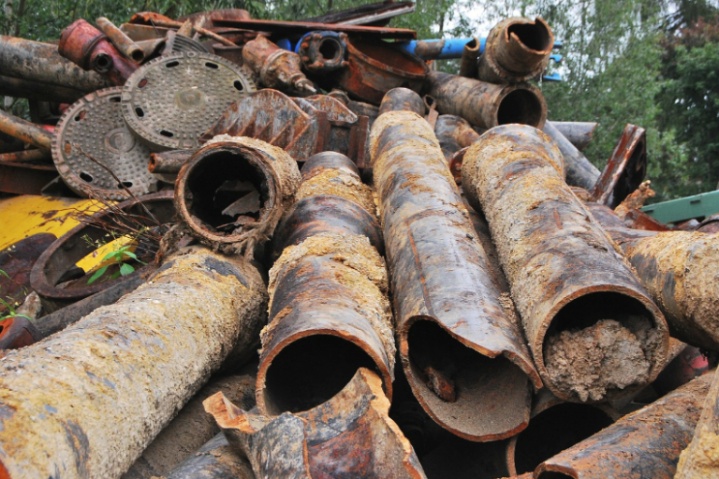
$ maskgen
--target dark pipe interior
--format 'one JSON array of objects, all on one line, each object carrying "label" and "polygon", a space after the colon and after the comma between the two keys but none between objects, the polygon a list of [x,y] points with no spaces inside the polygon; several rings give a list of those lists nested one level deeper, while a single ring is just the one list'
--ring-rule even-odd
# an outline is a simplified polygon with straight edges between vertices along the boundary
[{"label": "dark pipe interior", "polygon": [[530,49],[538,51],[542,51],[550,49],[550,34],[546,27],[540,22],[528,24],[516,24],[512,25],[508,28],[508,32],[511,36],[512,33],[516,34],[520,41]]},{"label": "dark pipe interior", "polygon": [[232,222],[237,216],[230,216],[222,214],[223,210],[247,193],[243,191],[232,192],[232,183],[249,182],[260,194],[260,209],[255,213],[247,213],[243,214],[257,220],[269,195],[269,189],[265,178],[261,171],[257,168],[241,154],[227,151],[221,151],[204,157],[190,172],[187,180],[186,189],[191,195],[186,196],[186,204],[189,212],[211,228],[215,228]]},{"label": "dark pipe interior", "polygon": [[520,88],[513,91],[508,94],[502,99],[498,109],[497,115],[498,125],[514,123],[526,124],[535,127],[539,126],[542,116],[542,103],[532,91]]},{"label": "dark pipe interior", "polygon": [[514,457],[515,466],[518,474],[532,471],[542,462],[585,439],[604,428],[610,425],[613,421],[605,412],[594,406],[583,404],[563,403],[550,408],[532,418],[527,428],[517,438]]},{"label": "dark pipe interior", "polygon": [[319,51],[322,56],[325,60],[335,61],[336,62],[341,60],[344,53],[343,50],[342,45],[337,39],[331,38],[324,38],[320,44]]},{"label": "dark pipe interior", "polygon": [[574,476],[573,476],[559,472],[547,471],[548,472],[543,472],[539,474],[538,479],[574,479]]},{"label": "dark pipe interior", "polygon": [[275,358],[267,370],[264,395],[267,409],[270,414],[275,415],[286,411],[295,412],[307,410],[329,400],[346,386],[360,367],[366,367],[376,372],[377,368],[371,358],[361,349],[352,343],[336,336],[324,335],[315,335],[300,339],[285,347]]},{"label": "dark pipe interior", "polygon": [[640,301],[622,294],[610,292],[600,292],[584,295],[568,303],[556,315],[546,336],[553,335],[565,330],[577,330],[586,328],[603,319],[613,319],[623,324],[628,317],[637,316],[646,319],[646,325],[651,327],[655,326],[651,320],[651,315]]}]

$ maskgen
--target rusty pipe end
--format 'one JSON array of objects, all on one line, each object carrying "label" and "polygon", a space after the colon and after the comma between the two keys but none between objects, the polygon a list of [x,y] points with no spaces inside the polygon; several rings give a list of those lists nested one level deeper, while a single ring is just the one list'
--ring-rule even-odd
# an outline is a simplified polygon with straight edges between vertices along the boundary
[{"label": "rusty pipe end", "polygon": [[529,80],[539,75],[547,66],[554,42],[554,36],[548,24],[542,18],[538,17],[533,21],[525,18],[509,18],[502,21],[493,28],[488,37],[485,51],[480,61],[479,72],[480,78],[489,81],[498,81],[514,83]]},{"label": "rusty pipe end", "polygon": [[331,151],[325,151],[311,156],[304,164],[301,169],[301,172],[304,180],[313,176],[320,170],[325,169],[338,169],[357,176],[359,178],[360,173],[356,164],[345,155],[339,152]]},{"label": "rusty pipe end", "polygon": [[399,87],[390,90],[383,96],[379,109],[379,114],[391,111],[411,111],[416,113],[422,117],[425,113],[426,107],[424,102],[418,93],[407,88]]},{"label": "rusty pipe end", "polygon": [[65,28],[61,33],[58,45],[58,51],[61,56],[71,61],[86,70],[91,69],[90,60],[90,52],[97,43],[106,38],[104,34],[84,19],[78,19]]},{"label": "rusty pipe end", "polygon": [[542,93],[536,86],[529,84],[521,84],[509,89],[505,90],[498,100],[498,106],[496,112],[496,121],[495,125],[512,124],[513,123],[529,125],[541,129],[545,124],[547,117],[547,106],[546,101]]}]

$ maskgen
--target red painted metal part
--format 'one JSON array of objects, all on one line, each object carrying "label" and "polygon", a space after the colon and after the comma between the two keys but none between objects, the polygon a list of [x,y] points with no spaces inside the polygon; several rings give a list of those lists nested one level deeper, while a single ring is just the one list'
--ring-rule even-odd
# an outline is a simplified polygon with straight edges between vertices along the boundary
[{"label": "red painted metal part", "polygon": [[41,339],[40,334],[29,319],[22,316],[13,316],[0,321],[0,350],[12,349],[16,349],[33,344]]},{"label": "red painted metal part", "polygon": [[631,124],[627,124],[604,170],[591,191],[593,201],[615,208],[631,193],[641,184],[645,177],[647,166],[646,141],[646,134],[645,129]]}]

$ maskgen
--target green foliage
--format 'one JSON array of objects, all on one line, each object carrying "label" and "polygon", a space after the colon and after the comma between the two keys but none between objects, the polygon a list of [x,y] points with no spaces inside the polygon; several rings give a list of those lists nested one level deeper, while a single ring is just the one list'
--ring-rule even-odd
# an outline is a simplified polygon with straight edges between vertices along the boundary
[{"label": "green foliage", "polygon": [[102,262],[106,264],[96,270],[86,283],[91,284],[106,275],[110,266],[116,266],[117,270],[110,275],[109,279],[115,279],[121,276],[125,276],[131,274],[135,271],[135,267],[127,261],[134,261],[143,264],[131,249],[131,245],[124,245],[109,252],[102,258]]}]

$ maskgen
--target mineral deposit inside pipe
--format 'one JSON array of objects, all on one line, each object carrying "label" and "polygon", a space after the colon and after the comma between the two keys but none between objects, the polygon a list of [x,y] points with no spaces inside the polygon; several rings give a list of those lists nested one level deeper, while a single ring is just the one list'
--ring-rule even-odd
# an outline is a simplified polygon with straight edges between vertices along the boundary
[{"label": "mineral deposit inside pipe", "polygon": [[477,240],[466,210],[430,125],[416,113],[404,111],[383,113],[375,122],[370,138],[375,184],[380,196],[380,209],[393,290],[402,364],[413,391],[422,406],[435,421],[459,436],[472,440],[494,440],[514,434],[527,425],[531,384],[537,377],[518,328],[502,299],[495,283],[484,251]]},{"label": "mineral deposit inside pipe", "polygon": [[598,401],[609,399],[628,388],[639,388],[655,378],[665,358],[668,341],[667,326],[661,313],[651,300],[616,247],[564,181],[561,154],[544,133],[534,128],[522,125],[505,125],[489,131],[465,153],[462,171],[465,193],[475,208],[481,206],[486,216],[534,357],[545,384],[554,394],[564,399],[583,401]]}]

